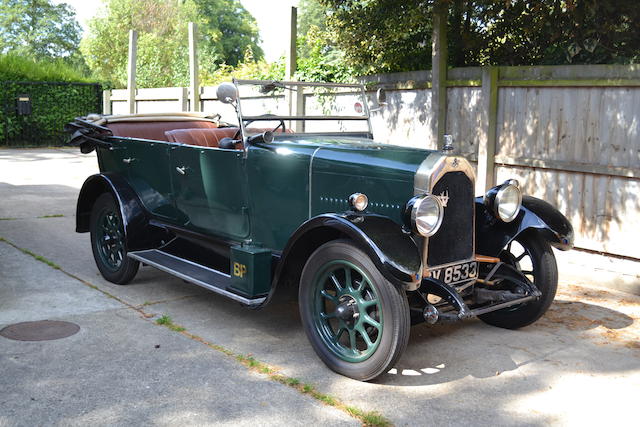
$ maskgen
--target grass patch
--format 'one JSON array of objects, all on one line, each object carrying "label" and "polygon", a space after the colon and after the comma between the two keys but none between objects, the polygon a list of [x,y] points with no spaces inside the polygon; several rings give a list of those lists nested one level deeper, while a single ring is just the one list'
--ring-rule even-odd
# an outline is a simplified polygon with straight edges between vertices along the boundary
[{"label": "grass patch", "polygon": [[61,270],[61,267],[44,257],[36,254],[28,249],[21,248],[10,242],[4,238],[0,236],[0,242],[5,242],[9,244],[15,248],[41,262],[46,264],[51,267],[57,270]]},{"label": "grass patch", "polygon": [[167,315],[162,315],[160,318],[156,319],[156,323],[159,325],[167,325],[172,324],[172,319]]},{"label": "grass patch", "polygon": [[[248,368],[266,375],[271,379],[282,384],[295,389],[301,393],[306,394],[323,403],[347,413],[351,416],[360,420],[364,426],[379,427],[392,426],[392,422],[377,412],[364,411],[352,406],[349,406],[341,402],[337,397],[317,391],[313,385],[303,383],[297,378],[280,374],[276,369],[256,359],[251,355],[235,354],[227,350],[224,353],[232,356],[239,362]],[[209,345],[201,339],[198,340]]]},{"label": "grass patch", "polygon": [[84,285],[101,293],[109,298],[113,299],[130,308],[139,312],[144,315],[145,313],[137,307],[118,297],[79,277],[66,271],[56,264],[51,261],[28,250],[18,246],[14,243],[7,239],[0,237],[0,242],[4,242],[10,245],[16,249],[35,258],[40,261],[45,263],[51,267],[60,271],[69,277],[78,281]]},{"label": "grass patch", "polygon": [[53,262],[42,256],[38,255],[31,251],[27,249],[22,248],[18,248],[20,251],[49,266],[54,269],[59,270],[61,270],[61,267]]},{"label": "grass patch", "polygon": [[392,422],[377,412],[364,411],[352,406],[349,406],[341,402],[337,397],[317,391],[313,385],[303,383],[297,378],[280,374],[276,368],[272,367],[265,363],[258,360],[251,354],[246,355],[234,352],[222,346],[210,343],[198,336],[185,331],[185,328],[175,325],[170,316],[165,314],[156,319],[156,323],[167,327],[172,330],[182,333],[188,337],[228,356],[233,358],[238,362],[250,370],[265,375],[272,380],[292,388],[303,394],[306,394],[315,399],[329,406],[336,408],[361,421],[364,426],[377,427],[383,427],[392,426]]},{"label": "grass patch", "polygon": [[4,218],[0,218],[0,221],[5,221],[16,220],[19,218],[7,217],[2,217]]},{"label": "grass patch", "polygon": [[64,217],[64,215],[62,214],[53,214],[49,215],[45,215],[37,217],[37,218],[41,219],[50,218],[57,218]]},{"label": "grass patch", "polygon": [[181,326],[174,323],[173,322],[170,316],[166,315],[162,315],[160,318],[156,319],[156,324],[165,326],[172,330],[172,331],[181,332],[185,331],[185,328]]}]

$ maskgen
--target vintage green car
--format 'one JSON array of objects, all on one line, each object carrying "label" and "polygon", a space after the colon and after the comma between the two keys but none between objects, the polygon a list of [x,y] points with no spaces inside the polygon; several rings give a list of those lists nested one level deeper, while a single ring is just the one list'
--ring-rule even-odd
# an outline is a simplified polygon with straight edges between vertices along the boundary
[{"label": "vintage green car", "polygon": [[86,153],[96,149],[101,173],[89,177],[81,189],[77,206],[77,232],[90,232],[95,262],[105,279],[123,285],[132,280],[143,262],[255,309],[267,305],[280,286],[297,286],[302,324],[317,355],[334,371],[359,380],[371,380],[391,369],[407,346],[411,324],[455,321],[475,316],[492,325],[513,329],[529,325],[545,313],[556,295],[557,268],[552,246],[565,251],[573,246],[573,230],[567,219],[547,202],[521,194],[518,182],[510,179],[476,198],[474,168],[465,158],[456,155],[448,142],[441,152],[377,143],[373,139],[367,95],[362,85],[238,80],[218,86],[216,115],[189,113],[107,116],[91,115],[67,124],[72,143]]}]

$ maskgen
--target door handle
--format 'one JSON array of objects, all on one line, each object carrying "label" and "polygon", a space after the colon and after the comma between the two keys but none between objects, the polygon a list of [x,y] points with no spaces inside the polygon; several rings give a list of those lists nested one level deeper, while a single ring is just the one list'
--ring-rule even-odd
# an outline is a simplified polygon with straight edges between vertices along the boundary
[{"label": "door handle", "polygon": [[186,169],[188,169],[184,166],[180,167],[176,167],[176,171],[182,175],[186,175]]},{"label": "door handle", "polygon": [[133,158],[124,158],[122,161],[124,162],[122,163],[129,164],[135,161],[137,159]]}]

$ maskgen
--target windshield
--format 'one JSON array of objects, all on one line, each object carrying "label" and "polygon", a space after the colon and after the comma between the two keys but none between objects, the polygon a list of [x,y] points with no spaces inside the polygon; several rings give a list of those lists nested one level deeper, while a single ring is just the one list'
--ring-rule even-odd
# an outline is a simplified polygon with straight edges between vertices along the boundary
[{"label": "windshield", "polygon": [[328,134],[340,133],[359,134],[370,136],[369,111],[363,85],[347,84],[237,80],[235,82],[238,89],[239,111],[246,136],[270,129],[275,132]]}]

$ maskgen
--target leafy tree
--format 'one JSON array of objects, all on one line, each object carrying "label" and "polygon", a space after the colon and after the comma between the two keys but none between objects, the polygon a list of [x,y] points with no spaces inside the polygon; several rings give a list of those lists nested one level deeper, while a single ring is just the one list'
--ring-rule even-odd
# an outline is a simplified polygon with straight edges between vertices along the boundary
[{"label": "leafy tree", "polygon": [[314,27],[321,31],[326,30],[326,23],[327,7],[318,0],[300,0],[299,3],[298,8],[300,12],[298,16],[298,34],[303,36],[309,32]]},{"label": "leafy tree", "polygon": [[423,69],[430,65],[431,49],[430,45],[431,33],[431,4],[423,0],[407,0],[400,2],[393,0],[372,0],[364,2],[357,0],[320,0],[327,8],[327,26],[334,44],[345,52],[345,59],[361,73],[400,71]]},{"label": "leafy tree", "polygon": [[300,0],[298,8],[300,12],[298,16],[298,39],[297,44],[298,56],[296,78],[305,81],[330,81],[345,82],[353,79],[353,69],[346,64],[344,51],[338,49],[332,41],[332,37],[327,28],[326,21],[328,8],[318,0]]},{"label": "leafy tree", "polygon": [[206,72],[201,76],[201,85],[216,85],[222,82],[230,82],[232,78],[245,79],[278,80],[283,80],[285,75],[285,65],[284,58],[271,64],[263,60],[255,60],[250,49],[248,48],[244,60],[234,67],[230,65],[224,64],[211,72]]},{"label": "leafy tree", "polygon": [[225,64],[235,65],[244,58],[247,49],[251,51],[251,55],[258,58],[263,55],[258,45],[258,35],[254,20],[237,0],[106,0],[103,11],[89,22],[89,32],[81,42],[81,50],[90,68],[100,79],[113,82],[114,86],[126,86],[128,49],[128,33],[130,29],[138,30],[137,82],[140,87],[184,86],[189,83],[188,70],[188,21],[198,23],[199,45],[199,64],[203,76],[209,75]]},{"label": "leafy tree", "polygon": [[623,0],[538,0],[499,2],[485,0],[476,4],[476,12],[481,21],[486,23],[486,30],[482,32],[485,63],[512,65],[549,64],[627,63],[636,61],[640,56],[640,9],[636,3]]},{"label": "leafy tree", "polygon": [[203,53],[210,55],[215,55],[220,58],[219,63],[225,63],[232,66],[236,66],[244,59],[247,49],[251,50],[252,57],[260,60],[263,56],[263,52],[259,45],[259,32],[254,18],[241,4],[239,0],[194,0],[197,19],[196,17],[203,42]]},{"label": "leafy tree", "polygon": [[66,3],[55,5],[49,0],[0,0],[0,53],[13,53],[32,58],[54,58],[69,57],[77,51],[80,40],[80,27],[76,20],[75,11]]},{"label": "leafy tree", "polygon": [[454,66],[462,66],[492,64],[509,65],[611,63],[631,63],[640,59],[640,10],[635,2],[619,0],[407,0],[400,2],[389,0],[319,0],[327,9],[327,29],[333,44],[345,52],[345,59],[361,73],[415,70],[429,68],[431,64],[431,21],[434,1],[442,1],[449,9],[449,63]]},{"label": "leafy tree", "polygon": [[105,3],[105,8],[95,17],[89,21],[89,29],[81,44],[82,54],[94,74],[101,79],[122,87],[126,85],[128,52],[128,34],[130,29],[138,30],[137,84],[142,87],[169,86],[175,83],[184,85],[188,82],[187,25],[188,12],[175,1],[135,0],[110,0]]}]

